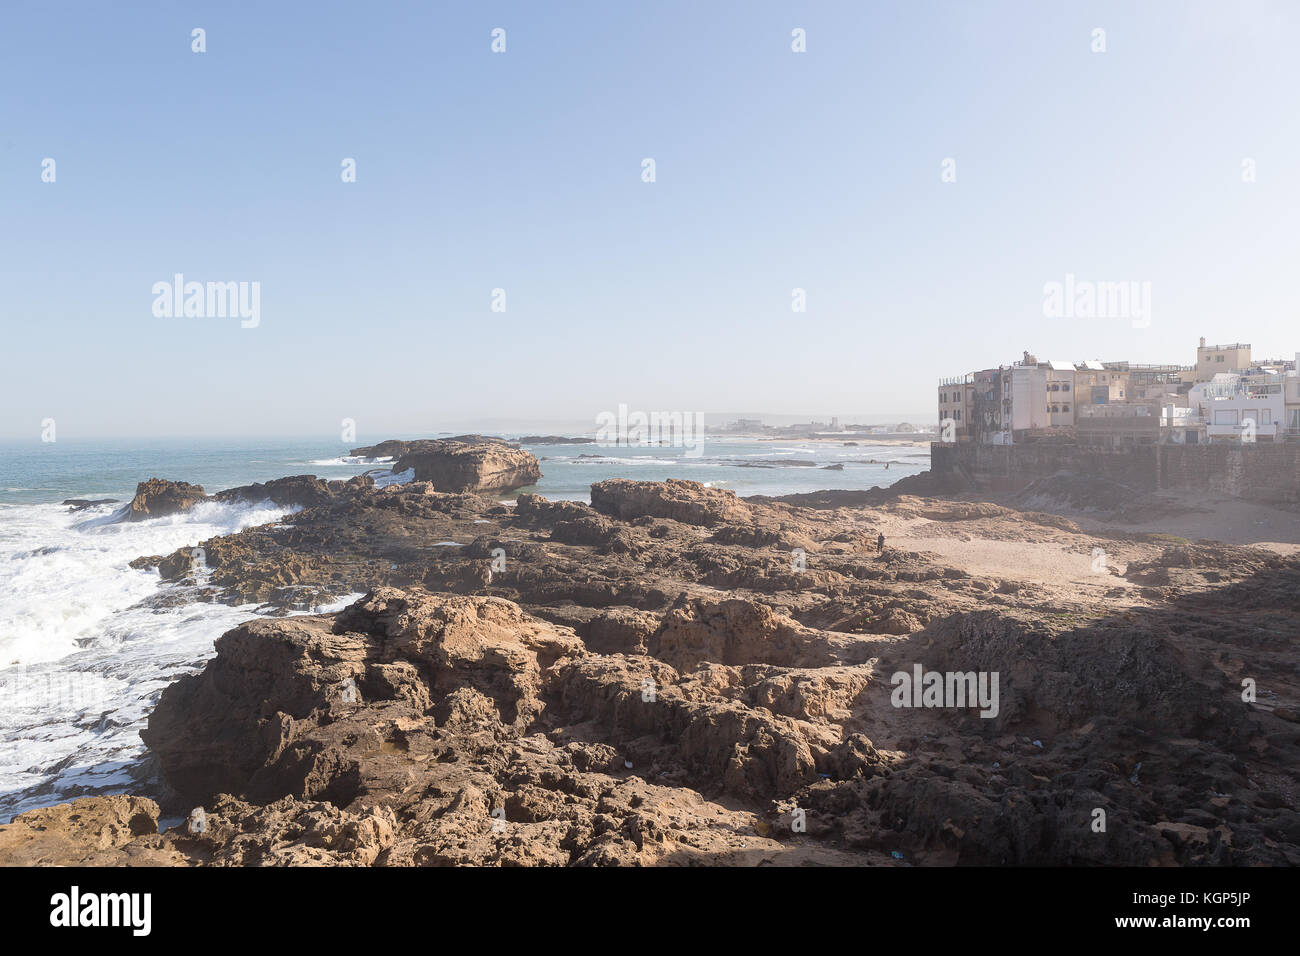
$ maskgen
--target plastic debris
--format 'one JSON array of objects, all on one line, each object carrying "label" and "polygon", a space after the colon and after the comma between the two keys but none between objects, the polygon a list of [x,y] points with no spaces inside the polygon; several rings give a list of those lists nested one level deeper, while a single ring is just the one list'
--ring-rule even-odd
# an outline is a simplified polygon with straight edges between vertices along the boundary
[{"label": "plastic debris", "polygon": [[1033,740],[1033,745],[1041,750],[1043,747],[1043,742],[1039,739]]},{"label": "plastic debris", "polygon": [[901,860],[903,859],[902,855],[900,851],[894,850],[896,851],[891,851],[891,855],[894,859]]}]

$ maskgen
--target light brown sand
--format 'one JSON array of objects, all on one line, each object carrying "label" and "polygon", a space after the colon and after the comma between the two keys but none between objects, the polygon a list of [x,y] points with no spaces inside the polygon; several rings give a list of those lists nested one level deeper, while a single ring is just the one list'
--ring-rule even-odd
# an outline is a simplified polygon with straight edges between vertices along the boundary
[{"label": "light brown sand", "polygon": [[965,541],[947,537],[908,537],[896,539],[891,546],[914,552],[928,551],[941,555],[951,564],[978,576],[992,576],[1048,585],[1074,584],[1082,587],[1107,589],[1129,584],[1112,573],[1092,571],[1092,554],[1067,550],[1059,544],[988,540]]},{"label": "light brown sand", "polygon": [[1090,520],[1086,516],[1070,515],[1085,530],[1121,530],[1171,534],[1192,540],[1209,539],[1240,546],[1255,546],[1267,548],[1281,554],[1291,554],[1300,551],[1300,513],[1231,498],[1214,498],[1203,496],[1189,496],[1178,500],[1196,511],[1154,519],[1147,523],[1118,525]]},{"label": "light brown sand", "polygon": [[[913,552],[929,551],[974,574],[1050,586],[1074,586],[1099,595],[1117,587],[1128,589],[1135,586],[1120,576],[1130,558],[1144,558],[1165,545],[1159,542],[1144,544],[1106,541],[1108,533],[1141,532],[1168,535],[1193,541],[1206,539],[1233,545],[1259,547],[1284,555],[1300,552],[1300,513],[1234,499],[1203,496],[1191,496],[1168,500],[1188,510],[1136,524],[1105,522],[1081,513],[1067,513],[1084,534],[1059,532],[1059,539],[1042,540],[1043,527],[1032,526],[1038,540],[1013,540],[982,537],[978,522],[933,521],[923,518],[890,516],[881,521],[889,546]],[[1093,570],[1092,549],[1095,545],[1106,548],[1106,573]]]}]

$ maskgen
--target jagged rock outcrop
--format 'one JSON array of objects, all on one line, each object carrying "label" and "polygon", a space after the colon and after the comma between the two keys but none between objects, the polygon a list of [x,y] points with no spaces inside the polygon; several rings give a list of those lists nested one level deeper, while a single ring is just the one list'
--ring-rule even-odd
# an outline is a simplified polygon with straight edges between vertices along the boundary
[{"label": "jagged rock outcrop", "polygon": [[[708,689],[653,660],[594,656],[573,631],[529,616],[511,602],[381,588],[336,615],[252,622],[224,634],[204,672],[167,687],[143,734],[182,804],[204,810],[204,832],[168,834],[164,845],[209,862],[238,864],[425,865],[439,863],[562,865],[701,861],[755,847],[780,855],[787,847],[754,833],[752,814],[716,807],[677,782],[685,772],[735,794],[760,799],[813,782],[818,753],[826,753],[835,735],[817,724],[827,707],[766,673],[730,679],[754,687],[754,699],[717,700]],[[646,695],[645,680],[657,681],[663,696]],[[809,858],[829,862],[837,852],[817,851]],[[776,702],[776,712],[755,702]]]},{"label": "jagged rock outcrop", "polygon": [[117,499],[67,499],[62,502],[62,506],[68,506],[70,512],[74,513],[82,511],[95,506],[119,503]]},{"label": "jagged rock outcrop", "polygon": [[375,445],[358,447],[350,450],[350,456],[365,458],[391,458],[398,459],[413,451],[420,451],[442,442],[449,442],[461,444],[490,444],[511,447],[518,447],[518,443],[512,443],[498,437],[475,434],[465,434],[438,439],[386,440]]},{"label": "jagged rock outcrop", "polygon": [[765,605],[738,599],[715,601],[696,599],[687,606],[669,611],[662,627],[649,641],[650,654],[681,670],[689,670],[704,662],[727,664],[765,663],[786,666],[828,666],[835,658],[832,642],[819,633],[775,612]]},{"label": "jagged rock outcrop", "polygon": [[159,806],[152,800],[133,796],[105,796],[79,799],[70,803],[34,810],[18,815],[8,824],[0,826],[0,866],[78,866],[175,865],[187,862],[183,855],[166,849],[158,835]]},{"label": "jagged rock outcrop", "polygon": [[663,482],[643,482],[626,479],[609,479],[591,485],[591,507],[605,514],[625,520],[638,517],[653,517],[670,518],[687,524],[707,526],[717,525],[727,521],[742,521],[750,515],[750,508],[731,491],[706,487],[699,482],[673,479]]},{"label": "jagged rock outcrop", "polygon": [[588,437],[575,437],[530,435],[519,438],[518,444],[525,445],[556,445],[579,444],[594,444],[598,440]]},{"label": "jagged rock outcrop", "polygon": [[276,479],[266,482],[237,487],[218,492],[212,496],[213,500],[224,502],[237,501],[259,502],[268,500],[280,507],[314,507],[330,500],[335,493],[326,481],[310,474]]},{"label": "jagged rock outcrop", "polygon": [[[268,482],[230,488],[208,496],[200,485],[154,478],[138,484],[135,496],[123,516],[124,520],[138,521],[181,513],[192,509],[195,505],[208,501],[227,503],[239,501],[256,502],[269,501],[280,507],[312,507],[328,502],[343,488],[331,488],[330,484],[310,474],[276,479]],[[348,484],[358,482],[355,477]]]},{"label": "jagged rock outcrop", "polygon": [[348,455],[361,458],[398,458],[405,454],[413,442],[404,440],[390,439],[371,446],[364,446],[351,449]]},{"label": "jagged rock outcrop", "polygon": [[138,483],[135,494],[124,515],[125,520],[136,521],[173,515],[187,511],[207,499],[203,487],[188,483],[155,478]]},{"label": "jagged rock outcrop", "polygon": [[504,492],[535,483],[541,476],[540,463],[531,453],[499,441],[464,442],[449,440],[411,442],[391,468],[396,474],[414,469],[414,481],[427,481],[439,492],[449,493],[468,492],[473,493]]},{"label": "jagged rock outcrop", "polygon": [[187,799],[197,802],[224,791],[264,801],[288,794],[311,798],[326,796],[339,803],[356,774],[339,743],[338,718],[368,699],[394,701],[389,717],[440,724],[490,722],[493,726],[518,730],[529,726],[540,712],[541,668],[561,656],[582,652],[581,642],[571,633],[525,615],[515,604],[495,598],[450,596],[416,599],[394,589],[380,589],[337,616],[253,621],[223,635],[216,643],[216,657],[202,674],[180,680],[166,689],[141,736],[160,759],[168,782]]}]

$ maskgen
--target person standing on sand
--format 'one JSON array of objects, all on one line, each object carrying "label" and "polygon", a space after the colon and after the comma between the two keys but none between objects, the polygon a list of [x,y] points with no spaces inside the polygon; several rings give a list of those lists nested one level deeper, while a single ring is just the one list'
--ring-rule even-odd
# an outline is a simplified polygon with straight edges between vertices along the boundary
[{"label": "person standing on sand", "polygon": [[882,532],[878,534],[877,543],[877,547],[878,553],[883,552],[885,538]]}]

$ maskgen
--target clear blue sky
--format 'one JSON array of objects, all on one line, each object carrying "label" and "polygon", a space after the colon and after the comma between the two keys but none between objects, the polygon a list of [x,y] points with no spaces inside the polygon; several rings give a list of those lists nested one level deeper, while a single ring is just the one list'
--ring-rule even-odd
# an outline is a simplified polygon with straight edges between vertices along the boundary
[{"label": "clear blue sky", "polygon": [[[38,439],[41,419],[55,417],[60,436],[334,434],[347,416],[367,440],[488,420],[593,419],[622,401],[634,408],[932,418],[936,378],[1020,357],[1193,362],[1196,338],[1249,341],[1269,356],[1300,350],[1296,278],[1300,236],[1300,5],[1293,2],[1042,2],[270,3],[6,3],[0,14],[0,315],[3,334],[0,435]],[[1042,285],[1070,272],[1084,279],[1152,282],[1152,324],[1044,318]],[[181,271],[188,279],[261,282],[261,326],[220,318],[155,318],[151,285]],[[358,182],[340,182],[342,158],[356,158]],[[191,53],[191,28],[206,29],[207,53]],[[507,289],[507,313],[489,311],[494,287]],[[790,311],[793,287],[807,289],[807,313]],[[490,52],[492,28],[507,30],[507,52]],[[790,52],[793,28],[807,30],[807,53]],[[642,158],[657,160],[657,183],[641,182]],[[957,183],[940,182],[943,158],[956,159]],[[1241,182],[1242,158],[1257,161],[1257,183]],[[1105,28],[1107,52],[1091,52],[1093,27]],[[56,159],[57,182],[41,182],[43,158]]]}]

